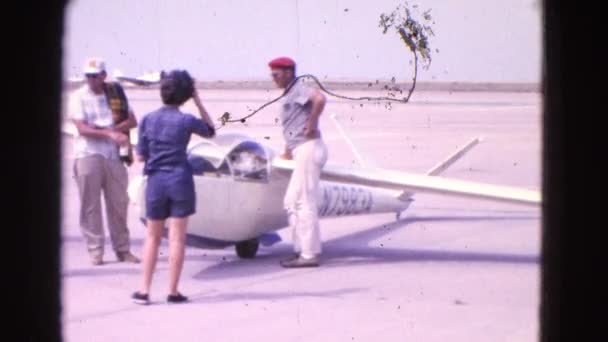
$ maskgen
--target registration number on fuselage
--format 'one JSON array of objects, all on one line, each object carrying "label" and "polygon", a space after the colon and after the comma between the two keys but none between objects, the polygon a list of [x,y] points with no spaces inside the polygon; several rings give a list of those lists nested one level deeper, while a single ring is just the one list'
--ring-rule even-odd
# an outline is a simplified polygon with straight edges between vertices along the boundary
[{"label": "registration number on fuselage", "polygon": [[373,200],[372,192],[368,190],[358,187],[334,185],[322,187],[322,200],[319,206],[319,216],[335,216],[361,214],[370,212],[372,208]]}]

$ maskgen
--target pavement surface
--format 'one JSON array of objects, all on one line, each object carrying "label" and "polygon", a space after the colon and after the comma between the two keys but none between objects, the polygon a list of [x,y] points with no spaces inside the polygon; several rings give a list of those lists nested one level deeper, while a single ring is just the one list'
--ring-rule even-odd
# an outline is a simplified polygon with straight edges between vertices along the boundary
[{"label": "pavement surface", "polygon": [[[79,200],[72,173],[71,136],[64,136],[63,173],[62,272],[63,334],[65,341],[467,341],[537,341],[539,335],[541,208],[418,193],[414,202],[398,222],[392,213],[321,220],[324,249],[322,267],[311,269],[282,269],[278,262],[292,251],[288,229],[278,231],[284,241],[270,247],[262,247],[254,260],[239,260],[233,248],[205,250],[188,247],[179,289],[193,300],[185,305],[166,305],[168,282],[167,242],[163,241],[151,294],[153,305],[141,306],[132,303],[129,296],[140,285],[141,265],[116,263],[108,237],[106,241],[105,266],[91,266],[78,225]],[[329,97],[321,123],[331,163],[358,163],[328,116],[336,113],[367,162],[381,168],[423,173],[472,138],[483,135],[484,141],[441,175],[445,177],[535,189],[541,189],[542,96],[538,93],[415,92],[409,104],[342,101]],[[262,90],[201,90],[202,101],[215,118],[228,111],[235,117],[244,115],[280,93],[276,89]],[[275,103],[243,124],[232,124],[219,130],[246,133],[279,150],[283,147],[278,117],[279,105]],[[138,118],[160,106],[158,90],[126,89]],[[130,206],[128,218],[134,254],[141,256],[145,231],[135,206]],[[379,92],[343,91],[351,96],[387,95]],[[129,167],[130,178],[141,173],[141,163]],[[182,109],[196,113],[190,102]]]}]

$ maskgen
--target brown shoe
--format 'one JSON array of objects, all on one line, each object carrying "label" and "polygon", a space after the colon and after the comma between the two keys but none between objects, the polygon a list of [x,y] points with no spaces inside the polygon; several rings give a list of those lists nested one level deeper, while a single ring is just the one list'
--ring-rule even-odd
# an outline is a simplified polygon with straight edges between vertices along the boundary
[{"label": "brown shoe", "polygon": [[117,253],[117,257],[118,261],[123,262],[140,263],[140,259],[133,255],[131,252],[127,251],[128,252],[121,252]]},{"label": "brown shoe", "polygon": [[92,264],[95,266],[103,265],[103,260],[102,256],[92,256],[91,259]]},{"label": "brown shoe", "polygon": [[290,262],[299,258],[300,258],[300,254],[299,253],[295,253],[289,257],[285,259],[281,260],[281,263]]},{"label": "brown shoe", "polygon": [[289,268],[310,267],[318,267],[319,265],[319,261],[318,257],[308,258],[299,257],[291,260],[283,261],[280,263],[282,267]]}]

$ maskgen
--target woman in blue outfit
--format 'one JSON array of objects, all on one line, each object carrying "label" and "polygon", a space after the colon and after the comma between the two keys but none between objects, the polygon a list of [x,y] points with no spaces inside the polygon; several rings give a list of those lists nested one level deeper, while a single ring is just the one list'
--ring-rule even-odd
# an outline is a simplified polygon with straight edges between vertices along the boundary
[{"label": "woman in blue outfit", "polygon": [[[145,162],[144,173],[147,177],[147,182],[145,199],[147,232],[143,257],[143,279],[140,290],[132,295],[133,300],[140,304],[148,304],[151,283],[156,264],[163,227],[165,227],[165,220],[169,219],[169,249],[170,279],[167,300],[170,304],[185,302],[189,299],[177,290],[184,259],[186,231],[189,216],[195,213],[195,193],[192,169],[187,159],[187,146],[193,133],[205,137],[213,137],[215,133],[214,125],[198,96],[193,80],[187,71],[173,70],[161,82],[160,92],[164,106],[159,109],[144,116],[140,124],[137,148],[138,159]],[[200,119],[192,115],[181,112],[179,107],[192,98],[200,114]]]}]

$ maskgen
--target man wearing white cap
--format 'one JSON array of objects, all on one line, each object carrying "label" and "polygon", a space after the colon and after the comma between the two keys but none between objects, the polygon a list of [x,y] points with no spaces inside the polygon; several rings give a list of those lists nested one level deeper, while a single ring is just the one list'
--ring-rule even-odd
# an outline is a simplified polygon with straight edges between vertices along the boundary
[{"label": "man wearing white cap", "polygon": [[87,84],[75,92],[70,101],[70,116],[78,131],[74,141],[75,160],[74,165],[74,177],[78,186],[81,204],[80,213],[80,225],[93,265],[103,265],[104,241],[104,233],[101,210],[101,193],[103,189],[108,227],[113,248],[118,260],[136,263],[140,260],[130,252],[130,240],[127,219],[128,198],[126,190],[128,181],[127,170],[119,157],[119,147],[128,144],[127,132],[138,125],[131,108],[128,109],[128,119],[118,124],[114,124],[111,108],[105,90],[106,86],[105,81],[107,75],[104,61],[98,58],[93,58],[86,61],[84,68]]}]

